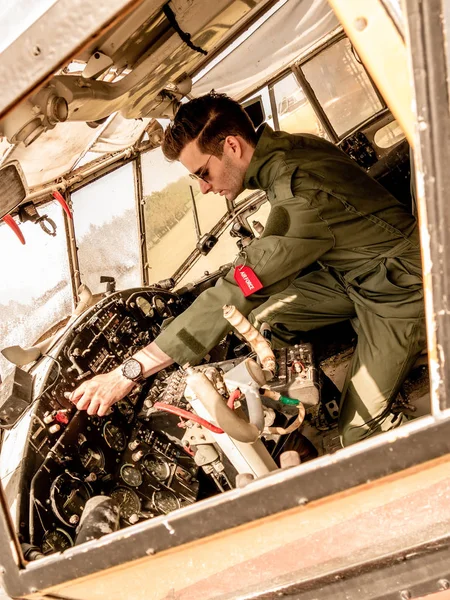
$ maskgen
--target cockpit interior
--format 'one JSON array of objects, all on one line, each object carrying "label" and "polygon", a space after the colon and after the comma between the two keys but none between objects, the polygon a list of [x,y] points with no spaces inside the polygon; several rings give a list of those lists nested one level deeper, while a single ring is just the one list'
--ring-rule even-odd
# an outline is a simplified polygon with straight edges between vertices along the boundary
[{"label": "cockpit interior", "polygon": [[[197,366],[173,365],[148,378],[101,418],[76,409],[68,397],[87,378],[110,371],[151,341],[204,290],[213,285],[231,268],[235,255],[263,231],[269,208],[263,192],[246,192],[233,202],[205,197],[190,182],[182,166],[165,162],[160,147],[163,130],[181,102],[214,89],[239,99],[257,125],[265,121],[275,129],[319,135],[335,143],[415,214],[416,204],[408,142],[326,0],[232,1],[145,0],[97,35],[0,120],[0,167],[17,163],[27,189],[13,205],[1,206],[0,246],[5,289],[1,293],[0,477],[26,560],[36,560],[122,528],[169,515],[199,501],[243,487],[278,470],[306,462],[341,450],[337,421],[340,396],[356,335],[352,323],[332,326],[297,339],[284,348],[271,348],[270,331],[255,336],[230,306],[230,332]],[[397,409],[417,418],[430,411],[426,354],[411,373],[397,400]]]}]

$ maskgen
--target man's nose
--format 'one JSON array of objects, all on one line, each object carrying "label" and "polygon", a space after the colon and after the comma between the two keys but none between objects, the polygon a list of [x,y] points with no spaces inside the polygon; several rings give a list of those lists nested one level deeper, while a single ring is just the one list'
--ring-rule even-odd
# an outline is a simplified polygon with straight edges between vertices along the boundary
[{"label": "man's nose", "polygon": [[212,189],[212,185],[209,183],[203,180],[199,180],[200,189],[203,195],[211,191]]}]

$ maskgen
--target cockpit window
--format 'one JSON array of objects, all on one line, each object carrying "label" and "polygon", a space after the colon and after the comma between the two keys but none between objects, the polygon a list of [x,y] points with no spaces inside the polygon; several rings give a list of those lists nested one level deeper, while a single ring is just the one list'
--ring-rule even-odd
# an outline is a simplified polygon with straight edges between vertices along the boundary
[{"label": "cockpit window", "polygon": [[308,100],[292,72],[285,77],[274,84],[273,89],[277,110],[279,126],[280,129],[291,133],[311,133],[323,137],[327,137],[323,128],[311,104]]},{"label": "cockpit window", "polygon": [[115,277],[117,290],[141,285],[138,225],[135,196],[133,165],[130,163],[71,194],[74,212],[74,224],[77,242],[81,281],[89,287],[94,294],[105,291],[105,284],[100,282],[100,276]]},{"label": "cockpit window", "polygon": [[[39,225],[28,222],[19,225],[27,243],[23,246],[6,224],[0,227],[0,252],[1,258],[0,275],[2,283],[0,287],[0,336],[1,348],[17,345],[28,347],[32,345],[47,331],[72,311],[72,293],[63,212],[57,204],[41,205],[38,209],[40,215],[46,215],[53,220],[57,228],[56,236],[47,235]],[[0,372],[3,379],[14,368],[0,353]]]},{"label": "cockpit window", "polygon": [[193,194],[197,211],[200,234],[206,234],[226,212],[226,203],[223,197],[201,194],[198,184],[190,179],[186,170],[178,161],[168,162],[164,157],[159,147],[142,156],[142,172],[145,222],[147,241],[147,256],[149,268],[149,284],[171,276],[182,264],[194,249],[198,241],[199,233],[196,229],[192,196]]},{"label": "cockpit window", "polygon": [[341,137],[356,126],[384,108],[365,70],[347,38],[344,38],[323,51],[307,62],[301,68],[336,132]]}]

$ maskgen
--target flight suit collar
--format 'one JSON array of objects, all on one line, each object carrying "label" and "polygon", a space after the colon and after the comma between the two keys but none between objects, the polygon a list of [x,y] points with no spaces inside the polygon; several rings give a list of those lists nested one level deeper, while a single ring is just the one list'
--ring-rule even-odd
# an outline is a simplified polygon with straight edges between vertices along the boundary
[{"label": "flight suit collar", "polygon": [[280,162],[285,152],[291,148],[291,142],[288,135],[281,131],[274,131],[268,124],[262,124],[257,131],[258,141],[252,158],[244,178],[244,186],[248,189],[260,189],[266,191],[270,188],[278,173]]}]

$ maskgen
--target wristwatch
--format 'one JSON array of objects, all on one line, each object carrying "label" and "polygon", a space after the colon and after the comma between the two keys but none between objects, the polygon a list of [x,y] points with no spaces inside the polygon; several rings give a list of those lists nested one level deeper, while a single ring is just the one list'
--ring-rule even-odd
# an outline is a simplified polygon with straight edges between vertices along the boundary
[{"label": "wristwatch", "polygon": [[137,384],[139,384],[145,381],[145,377],[143,375],[143,368],[140,362],[133,358],[130,358],[123,363],[121,369],[123,376]]}]

